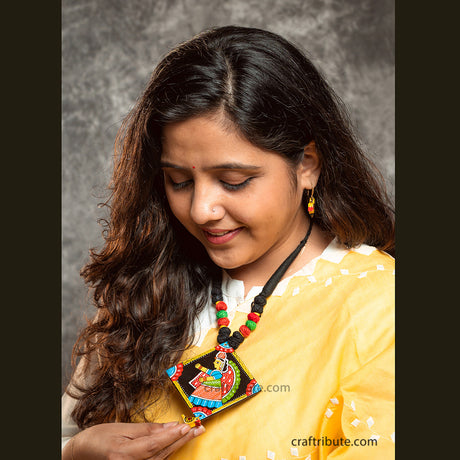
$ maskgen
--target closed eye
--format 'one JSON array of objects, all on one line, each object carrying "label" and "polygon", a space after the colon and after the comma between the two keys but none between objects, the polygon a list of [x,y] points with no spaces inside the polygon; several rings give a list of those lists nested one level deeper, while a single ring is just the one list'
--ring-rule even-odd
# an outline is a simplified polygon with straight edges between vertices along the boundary
[{"label": "closed eye", "polygon": [[181,182],[174,182],[170,177],[169,179],[170,183],[173,189],[176,190],[181,190],[192,184],[193,180],[189,180]]},{"label": "closed eye", "polygon": [[241,183],[233,184],[227,182],[221,181],[223,180],[220,181],[225,189],[232,191],[240,190],[241,189],[247,186],[253,178],[254,177],[249,177],[249,178],[242,182]]},{"label": "closed eye", "polygon": [[[225,189],[231,191],[235,191],[240,190],[247,186],[254,177],[250,177],[242,182],[235,184],[230,183],[220,180],[220,182]],[[193,183],[192,179],[180,182],[174,182],[169,176],[168,178],[170,183],[173,189],[177,191],[182,190],[189,186]]]}]

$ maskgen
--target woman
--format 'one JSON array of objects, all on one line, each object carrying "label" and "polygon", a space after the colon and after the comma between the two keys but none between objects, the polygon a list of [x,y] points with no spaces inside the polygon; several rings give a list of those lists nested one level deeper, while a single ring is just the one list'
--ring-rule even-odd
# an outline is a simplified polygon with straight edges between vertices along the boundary
[{"label": "woman", "polygon": [[[374,172],[357,145],[339,101],[310,61],[293,45],[273,33],[257,29],[230,26],[208,30],[173,49],[157,66],[145,91],[119,132],[117,157],[111,185],[110,214],[103,250],[93,252],[81,275],[93,289],[97,316],[82,332],[73,354],[82,357],[64,398],[64,437],[74,435],[63,449],[63,459],[105,458],[118,452],[119,458],[248,458],[375,458],[390,459],[393,455],[393,347],[394,259],[386,253],[394,250],[394,214]],[[216,346],[237,353],[263,390],[203,420],[205,428],[176,423],[189,409],[165,371],[178,363],[191,361]]]}]

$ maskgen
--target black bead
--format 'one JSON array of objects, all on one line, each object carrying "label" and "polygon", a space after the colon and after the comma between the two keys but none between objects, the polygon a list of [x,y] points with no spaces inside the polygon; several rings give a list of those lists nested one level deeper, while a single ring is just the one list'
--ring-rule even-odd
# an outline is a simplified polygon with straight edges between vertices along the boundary
[{"label": "black bead", "polygon": [[239,342],[237,343],[241,343],[243,342],[245,338],[244,337],[239,331],[235,331],[233,334],[233,337]]},{"label": "black bead", "polygon": [[229,328],[225,326],[226,327],[222,327],[219,331],[219,334],[224,333],[224,334],[228,334],[228,336],[231,332],[230,328]]},{"label": "black bead", "polygon": [[239,347],[240,343],[239,343],[232,337],[231,336],[228,340],[228,342],[229,346],[235,350]]},{"label": "black bead", "polygon": [[219,331],[218,335],[223,337],[227,337],[230,336],[231,332],[227,327],[227,330],[225,331]]},{"label": "black bead", "polygon": [[218,343],[222,343],[227,341],[230,335],[231,331],[228,327],[224,327],[220,329],[217,339]]},{"label": "black bead", "polygon": [[259,305],[263,307],[267,302],[267,301],[265,297],[261,295],[257,295],[254,299],[253,303],[257,305]]},{"label": "black bead", "polygon": [[262,314],[263,312],[264,307],[263,306],[252,303],[251,307],[251,311],[254,313],[257,313]]},{"label": "black bead", "polygon": [[218,301],[222,301],[223,300],[222,291],[220,287],[212,287],[211,292],[212,302],[215,303]]},{"label": "black bead", "polygon": [[237,349],[240,344],[244,341],[244,337],[239,331],[235,331],[231,337],[228,340],[229,345],[234,349]]}]

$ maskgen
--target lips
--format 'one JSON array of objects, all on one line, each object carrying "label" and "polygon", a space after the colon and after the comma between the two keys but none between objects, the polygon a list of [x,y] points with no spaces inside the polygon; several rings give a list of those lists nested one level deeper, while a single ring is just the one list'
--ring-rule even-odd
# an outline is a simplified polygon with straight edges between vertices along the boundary
[{"label": "lips", "polygon": [[243,227],[240,227],[232,230],[224,229],[207,229],[202,228],[203,233],[206,238],[210,243],[215,244],[222,244],[226,243],[230,241],[238,235],[243,229]]}]

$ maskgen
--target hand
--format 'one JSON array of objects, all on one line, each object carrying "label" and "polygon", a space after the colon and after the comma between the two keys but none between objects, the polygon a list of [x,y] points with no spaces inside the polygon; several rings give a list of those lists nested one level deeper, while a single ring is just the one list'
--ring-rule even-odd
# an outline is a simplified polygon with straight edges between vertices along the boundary
[{"label": "hand", "polygon": [[178,424],[178,422],[171,422],[167,423],[106,423],[93,426],[84,430],[76,435],[65,447],[62,454],[62,460],[101,460],[105,459],[144,460],[164,460],[171,454],[192,439],[205,431],[203,426],[192,428],[186,424]]}]

